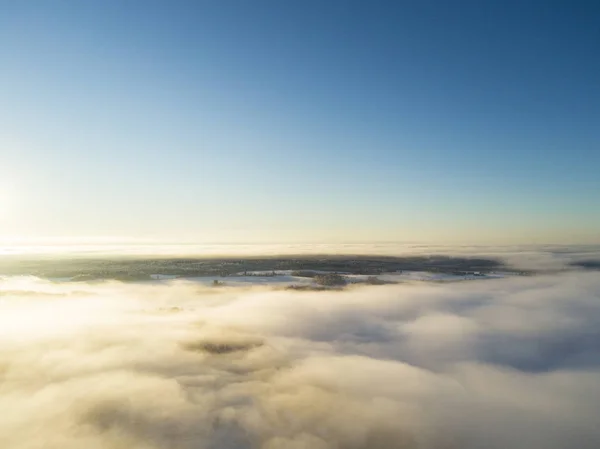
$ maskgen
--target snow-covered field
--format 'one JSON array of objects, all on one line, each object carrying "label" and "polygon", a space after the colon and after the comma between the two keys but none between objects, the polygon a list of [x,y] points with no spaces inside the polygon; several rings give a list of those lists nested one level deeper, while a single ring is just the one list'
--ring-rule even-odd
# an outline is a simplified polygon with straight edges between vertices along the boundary
[{"label": "snow-covered field", "polygon": [[314,283],[312,278],[294,276],[283,274],[282,275],[270,276],[232,276],[222,277],[206,276],[200,277],[184,278],[185,280],[199,283],[205,285],[212,285],[215,279],[226,286],[240,286],[263,285],[277,286],[304,285],[310,285]]},{"label": "snow-covered field", "polygon": [[[423,282],[430,281],[434,281],[438,282],[443,281],[447,282],[469,280],[477,280],[502,278],[513,274],[514,273],[502,272],[498,272],[481,275],[474,275],[470,274],[466,275],[459,275],[444,273],[438,273],[422,271],[405,271],[401,273],[396,273],[384,274],[376,276],[380,280],[388,282],[401,282],[418,281]],[[348,275],[347,277],[351,282],[354,278],[358,281],[365,281],[370,276],[364,275]]]},{"label": "snow-covered field", "polygon": [[[313,279],[309,277],[291,276],[291,270],[281,270],[272,275],[272,271],[256,272],[247,272],[247,276],[241,273],[235,276],[220,277],[210,276],[183,278],[187,281],[194,282],[204,285],[212,285],[216,279],[221,285],[234,287],[241,286],[263,285],[287,287],[286,286],[314,285]],[[387,283],[424,282],[452,282],[503,278],[516,274],[507,272],[498,272],[481,275],[459,275],[443,273],[436,273],[421,271],[405,271],[401,273],[393,273],[377,275],[376,278]],[[339,273],[343,275],[349,283],[363,283],[371,276]],[[168,281],[177,277],[165,275],[156,274],[152,276],[153,280]],[[329,273],[325,271],[309,270],[318,273]]]},{"label": "snow-covered field", "polygon": [[[277,270],[273,276],[273,271],[249,271],[232,276],[221,277],[217,276],[182,277],[182,276],[162,274],[158,273],[150,275],[151,280],[138,281],[142,283],[161,284],[178,279],[209,286],[214,285],[214,280],[218,281],[220,285],[232,287],[257,286],[277,286],[281,287],[294,286],[306,286],[315,285],[314,280],[309,277],[291,275],[292,270]],[[401,272],[381,274],[376,276],[351,274],[339,272],[349,284],[358,284],[366,282],[371,276],[385,283],[436,282],[450,282],[469,281],[504,278],[519,275],[513,272],[496,272],[479,275],[470,274],[464,275],[445,273],[438,273],[423,271],[405,271]],[[73,277],[54,277],[47,280],[58,283],[76,281]],[[332,273],[327,271],[313,270],[305,270],[320,274]]]}]

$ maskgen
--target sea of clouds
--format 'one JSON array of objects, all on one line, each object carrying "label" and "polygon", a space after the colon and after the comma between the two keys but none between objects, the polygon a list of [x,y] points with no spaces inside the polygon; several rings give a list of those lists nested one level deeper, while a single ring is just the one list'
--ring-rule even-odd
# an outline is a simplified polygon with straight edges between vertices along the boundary
[{"label": "sea of clouds", "polygon": [[6,277],[0,283],[0,447],[14,449],[465,449],[597,449],[600,445],[600,276],[592,272],[571,272],[558,275],[510,278],[447,284],[407,284],[350,288],[342,291],[296,292],[265,288],[209,288],[187,281],[171,281],[158,284],[87,283],[53,283],[30,277]]}]

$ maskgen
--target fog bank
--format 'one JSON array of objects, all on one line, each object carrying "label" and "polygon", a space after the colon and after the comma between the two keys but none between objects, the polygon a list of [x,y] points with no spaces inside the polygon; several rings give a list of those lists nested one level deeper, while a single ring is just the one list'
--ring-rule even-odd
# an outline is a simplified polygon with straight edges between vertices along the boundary
[{"label": "fog bank", "polygon": [[0,245],[0,255],[17,259],[62,258],[139,257],[143,258],[162,257],[243,257],[332,255],[346,255],[395,256],[401,257],[438,255],[460,257],[490,258],[501,261],[512,268],[526,270],[558,270],[569,268],[571,263],[584,260],[600,260],[600,245],[440,245],[409,243],[360,243],[338,244],[126,244],[26,245]]},{"label": "fog bank", "polygon": [[207,288],[191,282],[173,281],[160,284],[80,283],[52,283],[29,277],[4,278],[0,284],[0,406],[5,412],[0,419],[0,447],[15,449],[226,449],[308,449],[503,448],[522,449],[600,448],[600,277],[593,273],[575,272],[561,275],[443,284],[410,284],[354,288],[339,292],[293,292],[260,288]]}]

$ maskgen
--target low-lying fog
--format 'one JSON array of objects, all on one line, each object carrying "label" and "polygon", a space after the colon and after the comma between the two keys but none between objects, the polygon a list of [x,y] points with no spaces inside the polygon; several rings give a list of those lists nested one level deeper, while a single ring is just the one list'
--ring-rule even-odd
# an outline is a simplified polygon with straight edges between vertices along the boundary
[{"label": "low-lying fog", "polygon": [[403,448],[460,449],[509,449],[600,448],[600,276],[592,272],[573,272],[560,275],[442,284],[409,284],[352,288],[342,291],[294,292],[262,288],[208,288],[189,281],[174,281],[156,285],[109,283],[54,283],[26,277],[3,278],[0,284],[0,447],[9,449],[398,449]]},{"label": "low-lying fog", "polygon": [[600,245],[506,245],[502,246],[480,245],[443,245],[396,243],[365,243],[361,244],[189,244],[154,244],[108,244],[96,245],[88,244],[58,245],[0,245],[0,256],[34,258],[38,257],[47,258],[85,258],[133,256],[142,257],[241,257],[299,255],[321,255],[325,254],[350,255],[421,256],[436,255],[489,258],[501,261],[514,269],[531,270],[557,270],[569,268],[571,263],[583,260],[600,260]]}]

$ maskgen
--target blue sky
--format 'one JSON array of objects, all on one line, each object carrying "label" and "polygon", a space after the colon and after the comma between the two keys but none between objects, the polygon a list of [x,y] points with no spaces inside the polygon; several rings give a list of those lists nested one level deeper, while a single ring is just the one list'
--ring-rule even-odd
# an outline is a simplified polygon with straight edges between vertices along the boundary
[{"label": "blue sky", "polygon": [[220,1],[0,1],[0,177],[0,236],[5,239],[86,238],[210,242],[445,241],[559,243],[600,241],[600,6],[597,2],[513,1]]}]

